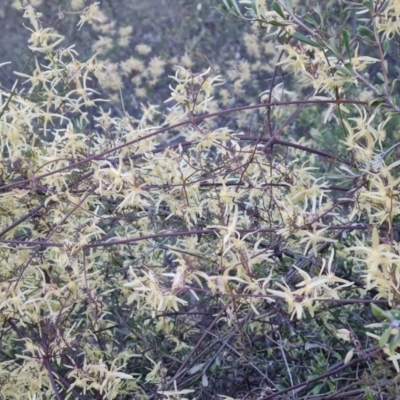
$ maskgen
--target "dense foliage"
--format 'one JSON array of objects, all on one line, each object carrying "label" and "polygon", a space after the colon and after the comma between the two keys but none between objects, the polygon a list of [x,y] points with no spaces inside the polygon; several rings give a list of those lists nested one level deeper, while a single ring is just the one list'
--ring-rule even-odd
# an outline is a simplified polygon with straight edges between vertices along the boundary
[{"label": "dense foliage", "polygon": [[[214,10],[207,1],[197,3],[188,14],[184,0],[151,8],[160,22],[150,36],[140,31],[147,23],[145,2],[121,1],[119,14],[113,1],[8,1],[7,12],[21,14],[27,33],[28,57],[3,66],[0,97],[0,398],[5,399],[338,399],[396,399],[399,372],[400,318],[400,207],[398,145],[399,114],[395,50],[400,29],[400,6],[397,0],[303,2],[252,0],[225,0]],[[129,25],[129,14],[136,10],[144,25]],[[187,15],[183,29],[179,13]]]}]

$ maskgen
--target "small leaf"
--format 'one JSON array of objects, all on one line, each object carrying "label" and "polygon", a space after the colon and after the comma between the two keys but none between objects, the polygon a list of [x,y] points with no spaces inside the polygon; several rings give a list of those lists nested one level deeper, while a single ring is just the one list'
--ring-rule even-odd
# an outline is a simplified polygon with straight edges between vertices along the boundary
[{"label": "small leaf", "polygon": [[324,387],[325,383],[321,383],[317,385],[313,388],[312,393],[313,395],[317,395],[322,391],[320,390]]},{"label": "small leaf", "polygon": [[374,400],[374,396],[370,389],[371,388],[366,388],[365,391],[364,395],[366,400]]},{"label": "small leaf", "polygon": [[369,102],[369,106],[377,106],[383,103],[384,103],[384,99],[380,97],[381,98],[376,98]]},{"label": "small leaf", "polygon": [[283,0],[283,1],[286,6],[287,10],[292,17],[293,15],[293,8],[291,2],[291,0]]},{"label": "small leaf", "polygon": [[351,77],[353,77],[353,74],[345,68],[339,65],[335,65],[334,68],[341,72],[345,75]]},{"label": "small leaf", "polygon": [[324,22],[321,8],[319,3],[316,3],[313,7],[314,10],[318,15],[320,19],[321,28],[322,27],[324,26]]},{"label": "small leaf", "polygon": [[349,341],[351,336],[351,332],[347,329],[341,328],[343,329],[338,329],[336,332],[336,336],[340,339],[344,340],[345,341]]},{"label": "small leaf", "polygon": [[394,319],[391,315],[391,314],[385,311],[375,304],[371,304],[371,311],[373,315],[377,318],[385,319],[388,320],[393,321]]},{"label": "small leaf", "polygon": [[395,354],[394,353],[400,340],[400,332],[398,329],[396,333],[394,336],[390,341],[389,346],[389,350],[391,354]]},{"label": "small leaf", "polygon": [[277,21],[271,20],[267,22],[269,23],[267,24],[274,26],[285,27],[293,24],[289,21]]},{"label": "small leaf", "polygon": [[209,386],[208,385],[208,379],[205,373],[204,375],[203,373],[202,378],[202,385],[205,387]]},{"label": "small leaf", "polygon": [[[396,311],[392,311],[393,318],[394,317],[396,320],[400,320],[400,313],[397,309]],[[397,148],[397,145],[396,146]]]},{"label": "small leaf", "polygon": [[243,16],[237,3],[236,0],[223,0],[224,5],[219,5],[219,11],[225,14],[231,14],[237,17],[241,17]]},{"label": "small leaf", "polygon": [[354,73],[353,67],[351,63],[345,63],[344,66],[345,69],[353,75]]},{"label": "small leaf", "polygon": [[215,361],[211,366],[209,370],[210,370],[211,373],[213,373],[218,369],[218,365]]},{"label": "small leaf", "polygon": [[375,11],[375,5],[373,0],[365,0],[361,2],[364,4],[363,5],[372,13],[376,12]]},{"label": "small leaf", "polygon": [[383,45],[382,44],[384,54],[386,55],[389,49],[389,42],[388,40],[384,40]]},{"label": "small leaf", "polygon": [[242,16],[241,10],[240,9],[236,1],[237,0],[229,0],[233,3],[232,4],[236,11],[239,16]]},{"label": "small leaf", "polygon": [[346,355],[345,359],[344,360],[344,364],[347,364],[352,358],[354,354],[354,349],[351,349]]},{"label": "small leaf", "polygon": [[256,16],[257,16],[258,11],[257,6],[257,4],[255,0],[252,0],[251,7],[253,11],[255,17]]},{"label": "small leaf", "polygon": [[395,88],[395,86],[398,80],[396,79],[394,79],[391,85],[390,94],[392,94]]},{"label": "small leaf", "polygon": [[378,72],[377,75],[379,79],[383,82],[384,82],[384,78],[381,72]]},{"label": "small leaf", "polygon": [[392,328],[390,327],[383,332],[383,333],[379,341],[379,346],[382,347],[383,347],[388,343],[390,336]]},{"label": "small leaf", "polygon": [[189,375],[192,375],[203,369],[203,366],[207,363],[200,363],[202,364],[198,364],[194,366],[188,370]]},{"label": "small leaf", "polygon": [[309,13],[306,13],[303,17],[305,21],[306,21],[315,28],[317,28],[319,24],[312,17]]},{"label": "small leaf", "polygon": [[297,32],[293,34],[293,37],[298,40],[305,43],[310,45],[314,47],[321,48],[322,48],[318,43],[310,39],[304,35],[298,32]]},{"label": "small leaf", "polygon": [[343,41],[346,51],[347,55],[350,61],[351,59],[351,54],[350,45],[349,32],[345,29],[343,29],[342,32],[342,37]]},{"label": "small leaf", "polygon": [[387,7],[390,3],[391,0],[386,0],[379,8],[380,13],[384,13],[384,11],[385,11]]},{"label": "small leaf", "polygon": [[305,346],[305,350],[309,350],[315,348],[324,348],[324,346],[319,344],[311,343],[306,343]]},{"label": "small leaf", "polygon": [[360,35],[365,36],[369,36],[373,38],[374,36],[374,32],[366,27],[362,26],[363,27],[358,27],[357,29]]},{"label": "small leaf", "polygon": [[223,14],[227,14],[228,11],[224,5],[218,5],[218,6],[217,10],[221,13]]},{"label": "small leaf", "polygon": [[114,372],[113,375],[118,378],[121,379],[131,379],[133,380],[134,378],[132,376],[122,372]]},{"label": "small leaf", "polygon": [[285,15],[281,7],[277,2],[273,1],[272,5],[271,6],[272,10],[276,12],[282,19],[285,19]]},{"label": "small leaf", "polygon": [[374,85],[374,86],[378,95],[383,95],[384,91],[384,90],[381,85],[375,84]]},{"label": "small leaf", "polygon": [[328,43],[329,43],[326,47],[339,59],[343,58],[342,57],[341,53],[334,38],[331,38]]},{"label": "small leaf", "polygon": [[362,36],[361,38],[364,43],[371,46],[376,46],[376,42],[371,40],[371,39],[366,36]]}]

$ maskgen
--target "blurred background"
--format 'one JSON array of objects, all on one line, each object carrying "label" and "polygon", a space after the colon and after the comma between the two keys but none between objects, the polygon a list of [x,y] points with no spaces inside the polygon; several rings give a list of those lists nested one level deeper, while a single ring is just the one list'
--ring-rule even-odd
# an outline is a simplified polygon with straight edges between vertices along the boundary
[{"label": "blurred background", "polygon": [[[133,113],[140,108],[140,102],[160,104],[170,96],[169,84],[173,81],[167,76],[175,74],[175,64],[190,68],[202,73],[210,66],[216,70],[222,69],[219,73],[230,82],[220,95],[226,106],[243,104],[258,101],[258,94],[267,89],[277,51],[271,42],[258,39],[266,33],[242,21],[224,16],[216,10],[218,2],[214,0],[149,0],[143,1],[135,0],[101,0],[99,17],[103,23],[85,24],[81,30],[77,29],[80,9],[91,4],[82,0],[29,0],[30,4],[42,14],[43,27],[54,26],[57,32],[66,36],[63,47],[74,45],[78,53],[77,60],[87,59],[95,53],[105,62],[108,72],[118,71],[119,83],[108,73],[108,79],[101,83],[101,92],[108,92],[117,107],[121,108],[119,87],[122,93],[126,111]],[[12,61],[0,69],[0,83],[10,89],[17,78],[12,71],[22,71],[29,57],[28,40],[31,34],[24,26],[30,27],[28,20],[22,18],[21,4],[20,0],[2,0],[3,6],[0,11],[0,63]],[[65,13],[60,21],[57,15],[69,4],[69,12]]]},{"label": "blurred background", "polygon": [[[30,35],[28,19],[21,18],[23,14],[22,5],[30,4],[42,14],[43,28],[53,26],[56,31],[66,37],[62,44],[65,48],[74,45],[77,60],[85,60],[96,54],[105,67],[103,81],[93,79],[89,84],[99,93],[98,97],[110,99],[101,106],[106,111],[122,117],[125,112],[139,119],[148,104],[157,105],[162,112],[174,104],[164,101],[169,98],[177,65],[192,69],[195,73],[203,73],[210,67],[227,82],[215,92],[214,109],[237,107],[243,105],[260,102],[261,94],[269,90],[271,81],[285,37],[272,37],[270,31],[234,17],[221,14],[216,8],[223,1],[213,0],[118,0],[100,0],[97,17],[91,25],[86,23],[79,30],[80,10],[95,3],[91,0],[3,0],[0,12],[0,63],[12,62],[0,68],[0,84],[5,88],[11,89],[17,77],[12,71],[22,71],[30,56],[28,42]],[[318,139],[318,148],[330,150],[335,147],[339,152],[344,133],[334,124],[318,125],[321,114],[326,112],[326,107],[310,106],[300,112],[295,123],[287,125],[282,137],[292,140],[306,140],[311,146]],[[207,122],[215,126],[227,126],[231,129],[253,134],[262,132],[265,115],[253,111],[234,114]],[[275,77],[275,101],[304,98],[311,90],[297,77],[278,68]],[[357,29],[354,12],[344,16],[336,1],[317,1],[323,9],[329,11],[332,24],[332,36],[337,35],[344,20],[354,22],[354,33]],[[399,76],[400,42],[395,38],[389,50],[388,66],[391,77]],[[372,100],[372,92],[355,87],[348,95],[363,100]],[[293,4],[305,14],[316,2],[308,0],[292,0]],[[389,135],[398,135],[400,118],[396,115],[387,128]],[[378,73],[379,63],[368,66],[371,83],[379,82]],[[281,108],[272,115],[281,120],[292,111],[292,107]],[[359,53],[375,57],[374,48],[361,43]],[[32,73],[35,63],[29,63],[25,73]],[[88,116],[94,128],[92,110],[88,110]],[[35,54],[39,62],[43,54]]]}]

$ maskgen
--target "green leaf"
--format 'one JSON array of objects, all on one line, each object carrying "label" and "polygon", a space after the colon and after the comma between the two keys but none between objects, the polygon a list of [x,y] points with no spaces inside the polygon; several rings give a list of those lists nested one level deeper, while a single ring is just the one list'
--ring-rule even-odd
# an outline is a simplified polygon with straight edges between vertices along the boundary
[{"label": "green leaf", "polygon": [[316,3],[313,7],[314,11],[316,12],[320,19],[320,24],[323,29],[324,24],[324,20],[321,8],[319,3]]},{"label": "green leaf", "polygon": [[389,313],[385,311],[375,304],[371,304],[371,311],[374,317],[375,316],[377,318],[389,320],[393,320],[393,318],[390,318]]},{"label": "green leaf", "polygon": [[400,320],[400,313],[397,309],[396,311],[393,311],[391,312],[394,318],[398,320]]},{"label": "green leaf", "polygon": [[234,8],[239,16],[242,16],[241,10],[240,9],[236,1],[237,0],[229,0],[231,1]]},{"label": "green leaf", "polygon": [[394,336],[390,341],[389,345],[389,349],[392,355],[396,349],[397,346],[400,340],[400,331],[397,331],[397,332]]},{"label": "green leaf", "polygon": [[384,40],[383,45],[382,44],[384,54],[388,54],[387,53],[389,49],[390,44],[388,40]]},{"label": "green leaf", "polygon": [[390,94],[392,94],[395,88],[396,82],[397,84],[398,79],[394,79],[391,85]]},{"label": "green leaf", "polygon": [[368,28],[363,26],[359,27],[357,29],[360,35],[365,36],[369,36],[373,38],[374,36],[374,32]]},{"label": "green leaf", "polygon": [[218,368],[218,364],[215,362],[214,362],[209,369],[210,372],[212,373],[216,372],[216,371]]},{"label": "green leaf", "polygon": [[377,75],[379,79],[383,82],[385,81],[384,78],[384,77],[381,72],[378,72]]},{"label": "green leaf", "polygon": [[288,21],[281,21],[277,22],[279,21],[270,20],[269,22],[268,20],[268,24],[273,26],[284,27],[289,26],[287,25],[292,25],[292,23]]},{"label": "green leaf", "polygon": [[376,46],[376,42],[371,40],[370,38],[366,36],[362,36],[361,38],[364,43],[371,46]]},{"label": "green leaf", "polygon": [[384,5],[380,6],[379,10],[381,14],[384,13],[384,12],[389,4],[390,4],[391,0],[387,0],[382,4]]},{"label": "green leaf", "polygon": [[218,5],[218,6],[217,10],[221,13],[223,14],[227,14],[228,12],[228,11],[224,5]]},{"label": "green leaf", "polygon": [[276,12],[282,19],[285,19],[285,15],[281,7],[277,2],[273,1],[272,5],[271,6],[272,10]]},{"label": "green leaf", "polygon": [[310,39],[304,35],[298,32],[297,32],[293,34],[293,38],[294,38],[302,42],[307,44],[321,49],[322,47],[316,42]]},{"label": "green leaf", "polygon": [[231,14],[237,17],[243,17],[243,16],[237,3],[236,0],[223,0],[224,5],[219,5],[219,11],[225,14]]},{"label": "green leaf", "polygon": [[363,4],[373,15],[375,11],[375,5],[373,0],[366,0],[362,1]]},{"label": "green leaf", "polygon": [[351,77],[353,77],[353,75],[350,71],[343,67],[339,65],[335,65],[334,68],[339,71],[343,73],[345,75]]},{"label": "green leaf", "polygon": [[318,395],[321,391],[325,384],[326,383],[321,383],[317,385],[313,388],[312,393],[314,395]]},{"label": "green leaf", "polygon": [[257,16],[258,11],[257,6],[256,0],[252,0],[251,7],[255,17],[256,16]]},{"label": "green leaf", "polygon": [[351,54],[350,45],[349,32],[345,29],[343,29],[342,32],[342,37],[343,41],[346,51],[347,55],[350,61],[351,59]]},{"label": "green leaf", "polygon": [[338,46],[334,38],[330,38],[328,43],[327,46],[327,47],[338,59],[342,59],[342,56]]},{"label": "green leaf", "polygon": [[378,95],[383,95],[384,91],[385,92],[382,86],[377,84],[374,84],[374,86],[376,90]]},{"label": "green leaf", "polygon": [[209,383],[207,375],[204,373],[202,376],[202,385],[205,387],[207,387]]},{"label": "green leaf", "polygon": [[365,390],[364,396],[366,400],[374,400],[374,396],[370,389],[370,388],[367,387]]},{"label": "green leaf", "polygon": [[259,11],[259,15],[266,21],[270,20],[269,19],[268,16],[267,16],[264,8],[262,7],[257,11]]},{"label": "green leaf", "polygon": [[390,336],[392,328],[390,327],[383,332],[383,333],[379,341],[379,346],[382,347],[383,347],[388,343]]},{"label": "green leaf", "polygon": [[354,72],[352,64],[349,62],[347,63],[345,63],[344,66],[353,76]]},{"label": "green leaf", "polygon": [[204,366],[207,363],[203,362],[205,363],[201,363],[196,365],[189,369],[188,373],[190,374],[188,375],[192,375],[202,370]]},{"label": "green leaf", "polygon": [[283,2],[286,6],[287,10],[292,17],[293,15],[293,8],[291,2],[291,0],[282,0]]},{"label": "green leaf", "polygon": [[319,25],[315,19],[313,19],[311,15],[308,13],[306,13],[303,17],[304,20],[306,21],[315,28],[317,28]]},{"label": "green leaf", "polygon": [[384,99],[380,97],[381,98],[376,98],[369,102],[369,106],[378,106],[383,103],[384,103]]}]

